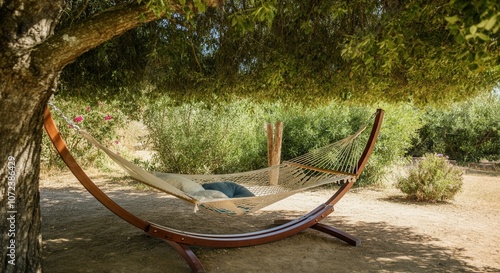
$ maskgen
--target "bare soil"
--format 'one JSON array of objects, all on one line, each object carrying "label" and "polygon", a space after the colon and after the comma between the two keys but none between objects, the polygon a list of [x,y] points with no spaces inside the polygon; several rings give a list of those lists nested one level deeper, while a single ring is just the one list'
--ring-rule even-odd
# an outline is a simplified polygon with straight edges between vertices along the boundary
[{"label": "bare soil", "polygon": [[[194,248],[194,252],[198,256],[208,272],[437,272],[500,272],[500,175],[468,174],[464,176],[463,190],[451,202],[432,204],[422,204],[406,200],[399,191],[391,187],[383,189],[353,189],[336,205],[335,212],[322,222],[355,235],[362,240],[362,246],[354,247],[317,231],[308,230],[297,235],[274,243],[250,247],[226,249]],[[43,225],[44,271],[49,272],[189,272],[189,268],[177,252],[166,243],[148,236],[110,212],[87,192],[70,173],[44,174],[41,181],[41,198]],[[322,203],[332,194],[331,190],[324,189],[298,194],[250,216],[238,217],[218,217],[193,212],[191,207],[178,200],[154,190],[142,189],[134,182],[117,174],[111,175],[94,172],[91,176],[116,202],[146,220],[178,229],[207,233],[237,233],[260,229],[271,224],[272,220],[299,216]]]}]

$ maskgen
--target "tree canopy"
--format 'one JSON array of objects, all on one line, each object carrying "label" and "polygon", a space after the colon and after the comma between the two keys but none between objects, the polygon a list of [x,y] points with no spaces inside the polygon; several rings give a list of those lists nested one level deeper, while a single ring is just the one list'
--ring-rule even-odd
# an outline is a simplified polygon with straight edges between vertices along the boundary
[{"label": "tree canopy", "polygon": [[[368,102],[380,100],[397,101],[413,101],[418,103],[441,102],[460,99],[488,90],[499,83],[500,75],[500,50],[498,39],[500,9],[497,1],[401,0],[370,1],[362,0],[346,1],[245,0],[241,1],[227,1],[220,9],[204,9],[204,2],[194,1],[183,8],[183,12],[172,12],[164,19],[152,22],[127,33],[87,53],[63,72],[63,94],[73,95],[97,88],[103,97],[115,94],[132,96],[164,94],[179,98],[206,98],[215,95],[219,98],[231,95],[299,101],[308,103],[333,99]],[[64,25],[104,8],[100,1],[84,1],[79,9],[79,18],[69,13]],[[161,0],[147,1],[157,13],[164,12]]]}]

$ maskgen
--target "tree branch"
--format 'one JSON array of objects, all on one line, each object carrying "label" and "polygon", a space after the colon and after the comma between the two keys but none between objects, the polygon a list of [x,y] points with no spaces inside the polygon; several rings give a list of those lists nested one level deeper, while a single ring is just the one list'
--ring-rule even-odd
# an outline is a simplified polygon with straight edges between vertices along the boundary
[{"label": "tree branch", "polygon": [[[44,73],[58,72],[66,65],[72,62],[85,52],[121,34],[142,24],[156,20],[160,18],[154,13],[144,4],[139,4],[135,2],[116,6],[101,12],[86,20],[76,25],[68,27],[56,33],[43,43],[35,47],[32,57],[35,73]],[[214,8],[219,6],[224,2],[221,0],[204,0],[206,6]],[[169,10],[183,12],[184,6],[171,2]],[[188,3],[190,10],[196,10],[192,3]]]},{"label": "tree branch", "polygon": [[60,71],[66,65],[72,62],[85,52],[121,34],[142,24],[155,20],[159,18],[144,5],[132,3],[117,6],[101,12],[86,20],[76,25],[71,26],[56,33],[43,43],[37,46],[32,54],[34,67],[41,73],[46,72]]}]

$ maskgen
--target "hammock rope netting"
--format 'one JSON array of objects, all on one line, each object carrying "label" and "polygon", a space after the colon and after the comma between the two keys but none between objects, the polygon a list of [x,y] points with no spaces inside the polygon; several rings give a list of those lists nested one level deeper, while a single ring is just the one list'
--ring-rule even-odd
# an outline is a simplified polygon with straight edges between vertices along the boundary
[{"label": "hammock rope netting", "polygon": [[[256,211],[292,195],[305,190],[329,184],[351,182],[357,179],[358,162],[365,148],[369,133],[365,125],[355,133],[337,142],[315,149],[310,152],[292,159],[285,161],[278,165],[262,169],[239,173],[211,175],[192,175],[168,174],[157,172],[151,173],[126,160],[100,143],[84,130],[79,128],[75,130],[82,136],[104,152],[134,179],[194,205],[194,211],[200,210],[229,215],[240,215]],[[212,182],[233,182],[246,188],[255,195],[250,197],[230,198],[219,198],[222,196],[197,188],[203,184]],[[56,111],[60,111],[55,106],[51,105]],[[188,189],[192,187],[197,189]]]}]

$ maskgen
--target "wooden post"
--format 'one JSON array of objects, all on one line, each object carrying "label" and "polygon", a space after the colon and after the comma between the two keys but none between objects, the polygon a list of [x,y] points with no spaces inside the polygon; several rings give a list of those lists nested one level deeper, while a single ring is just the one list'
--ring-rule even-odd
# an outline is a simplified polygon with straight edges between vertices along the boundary
[{"label": "wooden post", "polygon": [[[267,132],[268,154],[268,167],[279,165],[281,160],[281,153],[283,130],[283,123],[280,121],[276,122],[274,130],[272,124],[268,123],[267,126]],[[270,185],[277,185],[279,177],[279,168],[271,169],[270,176]]]}]

